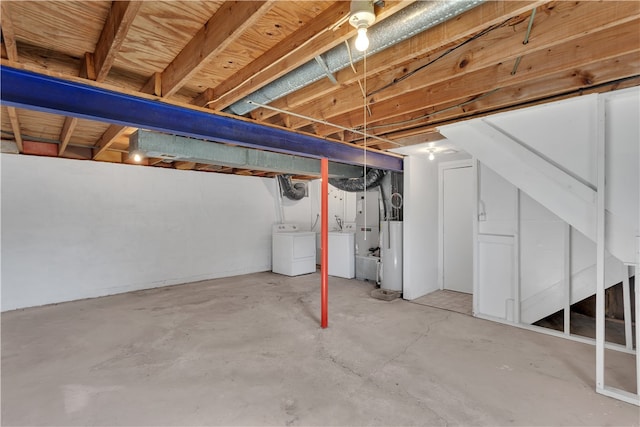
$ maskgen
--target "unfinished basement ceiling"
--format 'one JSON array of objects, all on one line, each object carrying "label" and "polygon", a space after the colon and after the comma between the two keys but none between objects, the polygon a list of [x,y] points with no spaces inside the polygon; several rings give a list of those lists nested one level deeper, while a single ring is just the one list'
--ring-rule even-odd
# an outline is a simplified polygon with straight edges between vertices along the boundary
[{"label": "unfinished basement ceiling", "polygon": [[[253,121],[346,144],[362,146],[364,121],[362,88],[364,66],[353,46],[356,30],[347,23],[335,25],[349,15],[349,1],[183,1],[2,1],[2,66],[27,70],[69,80],[81,81],[129,94],[143,93],[164,101],[215,114],[234,113],[233,105],[251,99],[261,89],[273,87],[301,67],[323,62],[331,68],[331,49],[344,49],[347,41],[355,61],[308,84],[294,87],[269,103],[269,108],[252,106],[245,116]],[[368,147],[384,151],[422,142],[440,140],[436,126],[487,114],[594,92],[604,92],[640,84],[640,1],[577,2],[517,1],[399,2],[376,2],[377,24],[371,27],[366,86]],[[29,154],[129,163],[129,137],[135,128],[2,105],[2,141],[14,141],[18,151]],[[440,7],[450,8],[440,16],[444,21],[378,52],[375,44],[380,37],[375,28],[403,27]],[[143,161],[151,166],[266,176],[274,176],[278,171],[251,170],[188,161],[148,158]]]}]

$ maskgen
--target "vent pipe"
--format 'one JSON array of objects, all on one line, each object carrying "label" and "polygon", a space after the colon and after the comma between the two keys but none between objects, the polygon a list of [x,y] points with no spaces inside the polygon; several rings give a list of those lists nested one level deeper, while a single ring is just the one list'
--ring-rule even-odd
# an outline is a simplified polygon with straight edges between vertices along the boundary
[{"label": "vent pipe", "polygon": [[305,197],[306,193],[306,185],[300,182],[293,184],[291,175],[284,174],[282,175],[278,175],[278,179],[282,194],[291,200],[300,200]]},{"label": "vent pipe", "polygon": [[383,177],[385,176],[385,171],[380,169],[370,169],[367,173],[365,177],[357,178],[329,178],[329,183],[338,189],[349,192],[354,192],[365,191],[380,185]]},{"label": "vent pipe", "polygon": [[[417,1],[370,28],[367,34],[370,41],[370,48],[367,53],[368,56],[377,53],[428,29],[448,20],[480,4],[483,0],[447,0],[445,1]],[[251,101],[261,104],[267,104],[313,83],[327,76],[326,70],[314,59],[298,68],[266,85],[257,91],[229,106],[223,111],[239,115],[244,115],[258,108],[247,101]],[[356,50],[352,40],[348,49],[343,43],[320,55],[331,74],[350,66],[350,51],[354,63],[363,59],[364,52]]]}]

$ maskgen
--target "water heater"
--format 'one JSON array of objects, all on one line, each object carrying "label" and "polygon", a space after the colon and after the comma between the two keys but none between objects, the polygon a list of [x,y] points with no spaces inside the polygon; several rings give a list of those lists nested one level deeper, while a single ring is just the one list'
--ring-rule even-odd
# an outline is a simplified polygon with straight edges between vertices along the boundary
[{"label": "water heater", "polygon": [[402,247],[403,225],[403,221],[383,221],[380,223],[381,245],[381,283],[380,287],[383,289],[402,292],[403,284]]}]

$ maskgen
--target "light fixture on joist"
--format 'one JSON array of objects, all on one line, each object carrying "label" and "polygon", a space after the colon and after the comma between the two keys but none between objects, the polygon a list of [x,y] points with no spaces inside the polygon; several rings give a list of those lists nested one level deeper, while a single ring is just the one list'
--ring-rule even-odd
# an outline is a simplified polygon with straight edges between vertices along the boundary
[{"label": "light fixture on joist", "polygon": [[369,48],[369,40],[367,34],[367,30],[375,21],[375,17],[373,1],[368,1],[352,0],[351,3],[349,23],[356,28],[358,33],[355,43],[356,50],[365,51]]}]

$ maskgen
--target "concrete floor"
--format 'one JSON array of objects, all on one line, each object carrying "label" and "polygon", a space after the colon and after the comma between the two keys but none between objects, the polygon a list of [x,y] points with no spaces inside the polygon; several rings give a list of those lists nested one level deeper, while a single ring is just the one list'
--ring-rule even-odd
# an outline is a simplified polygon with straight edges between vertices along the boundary
[{"label": "concrete floor", "polygon": [[[290,278],[269,273],[263,273],[10,312],[2,314],[2,425],[479,425],[639,425],[639,408],[594,393],[594,347],[400,300],[386,302],[370,298],[371,283],[330,278],[330,327],[326,330],[319,329],[319,274]],[[633,388],[633,356],[608,352],[608,383]]]}]

